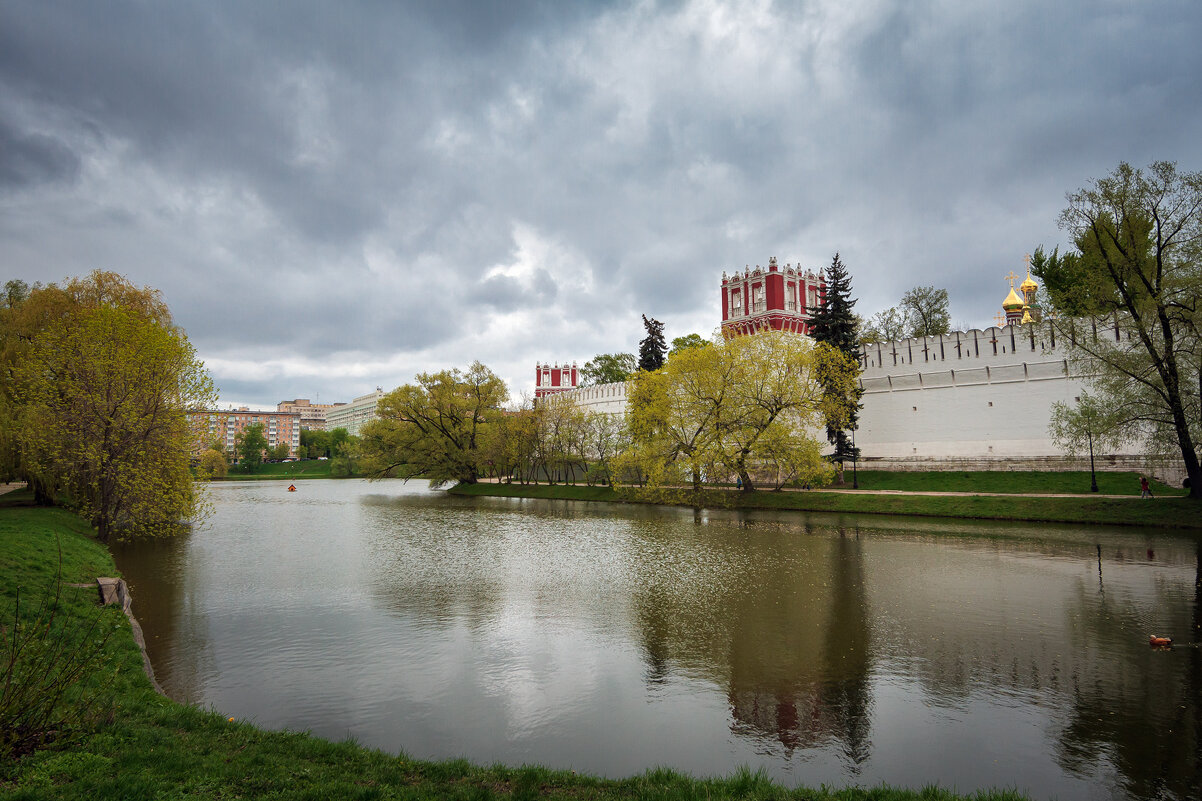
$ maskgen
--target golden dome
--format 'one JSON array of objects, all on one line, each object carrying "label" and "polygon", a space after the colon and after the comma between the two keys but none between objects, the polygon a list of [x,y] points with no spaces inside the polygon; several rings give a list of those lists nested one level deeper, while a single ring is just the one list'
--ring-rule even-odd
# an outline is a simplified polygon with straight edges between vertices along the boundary
[{"label": "golden dome", "polygon": [[1024,302],[1017,294],[1012,285],[1010,291],[1001,306],[1007,311],[1016,311],[1024,308]]},{"label": "golden dome", "polygon": [[1028,307],[1024,312],[1021,322],[1024,325],[1033,323],[1034,321]]},{"label": "golden dome", "polygon": [[1038,284],[1032,280],[1029,271],[1026,278],[1020,285],[1019,289],[1024,291],[1031,290],[1035,290],[1038,288]]}]

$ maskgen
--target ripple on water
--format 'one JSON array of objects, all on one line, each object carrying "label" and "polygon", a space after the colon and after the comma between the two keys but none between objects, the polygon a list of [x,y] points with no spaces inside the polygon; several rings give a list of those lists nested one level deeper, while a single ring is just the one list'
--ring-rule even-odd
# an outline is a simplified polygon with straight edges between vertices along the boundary
[{"label": "ripple on water", "polygon": [[232,715],[423,756],[541,763],[610,775],[630,775],[657,763],[698,774],[724,773],[748,763],[787,783],[944,785],[968,791],[1023,779],[1039,798],[1185,798],[1197,784],[1196,734],[1179,724],[1197,714],[1197,648],[1155,653],[1145,645],[1148,632],[1190,632],[1197,609],[1197,543],[1151,532],[782,514],[454,498],[397,483],[311,482],[288,494],[275,482],[219,485],[212,521],[180,542],[118,557],[146,614],[156,668],[171,691]]}]

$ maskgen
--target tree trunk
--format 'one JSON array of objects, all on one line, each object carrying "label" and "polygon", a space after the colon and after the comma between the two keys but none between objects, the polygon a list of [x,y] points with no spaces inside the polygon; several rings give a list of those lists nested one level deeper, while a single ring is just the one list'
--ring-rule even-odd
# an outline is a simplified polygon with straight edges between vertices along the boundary
[{"label": "tree trunk", "polygon": [[[1169,393],[1172,414],[1176,433],[1190,485],[1189,498],[1193,500],[1202,500],[1202,469],[1192,441],[1184,411],[1184,405],[1176,383],[1166,382],[1166,388]],[[1175,378],[1175,370],[1171,375]]]},{"label": "tree trunk", "polygon": [[754,487],[747,470],[744,467],[740,466],[739,471],[739,477],[742,482],[742,492],[747,493],[754,491]]}]

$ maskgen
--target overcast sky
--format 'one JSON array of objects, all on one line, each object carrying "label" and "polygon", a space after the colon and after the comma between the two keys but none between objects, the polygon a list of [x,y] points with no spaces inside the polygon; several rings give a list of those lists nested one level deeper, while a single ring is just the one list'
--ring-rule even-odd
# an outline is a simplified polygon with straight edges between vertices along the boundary
[{"label": "overcast sky", "polygon": [[416,373],[482,361],[506,379],[514,395],[532,391],[535,361],[585,361],[600,352],[636,351],[644,313],[664,321],[669,338],[718,326],[720,275],[770,258],[820,269],[840,251],[864,315],[894,304],[908,287],[931,284],[948,289],[956,325],[990,325],[1026,252],[1065,240],[1055,222],[1066,195],[1127,161],[1138,167],[1163,158],[1191,172],[1202,168],[1202,1],[1182,0],[696,2],[590,4],[561,2],[126,2],[2,0],[0,12],[0,280],[57,281],[101,267],[161,290],[228,402],[267,406],[299,396],[330,403],[411,381]]}]

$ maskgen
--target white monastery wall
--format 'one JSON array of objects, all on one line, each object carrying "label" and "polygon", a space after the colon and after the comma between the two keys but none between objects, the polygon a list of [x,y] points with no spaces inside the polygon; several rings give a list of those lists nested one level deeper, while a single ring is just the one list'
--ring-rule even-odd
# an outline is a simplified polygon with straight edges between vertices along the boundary
[{"label": "white monastery wall", "polygon": [[[1053,402],[1075,403],[1086,382],[1073,372],[1066,345],[1046,324],[1011,325],[861,346],[863,406],[855,439],[867,467],[927,469],[1088,468],[1088,458],[1066,458],[1047,433]],[[617,383],[571,390],[562,394],[589,411],[625,414],[626,384]],[[1098,469],[1140,469],[1143,463],[1138,446],[1131,446],[1126,454],[1098,454]],[[1115,337],[1115,328],[1100,328],[1084,335]]]},{"label": "white monastery wall", "polygon": [[[921,469],[957,466],[967,469],[1046,468],[1075,469],[1088,467],[1088,458],[1068,458],[1053,442],[1048,432],[1053,402],[1075,403],[1087,381],[1075,372],[1065,343],[1046,321],[1041,324],[1013,325],[865,345],[861,349],[863,399],[857,438],[864,462],[883,467]],[[1098,454],[1098,469],[1138,469],[1144,464],[1138,444],[1120,454]],[[1115,337],[1115,327],[1091,327],[1083,336]]]},{"label": "white monastery wall", "polygon": [[933,460],[1005,461],[1012,460],[1063,460],[1063,453],[1053,443],[1047,431],[1053,402],[1074,403],[1084,385],[1080,377],[1073,376],[1065,348],[1058,347],[1051,327],[1046,324],[993,328],[865,345],[861,348],[863,399],[857,441],[866,462],[876,460],[924,462]]},{"label": "white monastery wall", "polygon": [[577,388],[560,393],[561,397],[573,400],[578,406],[587,411],[624,415],[626,407],[626,382],[618,382],[581,388]]}]

